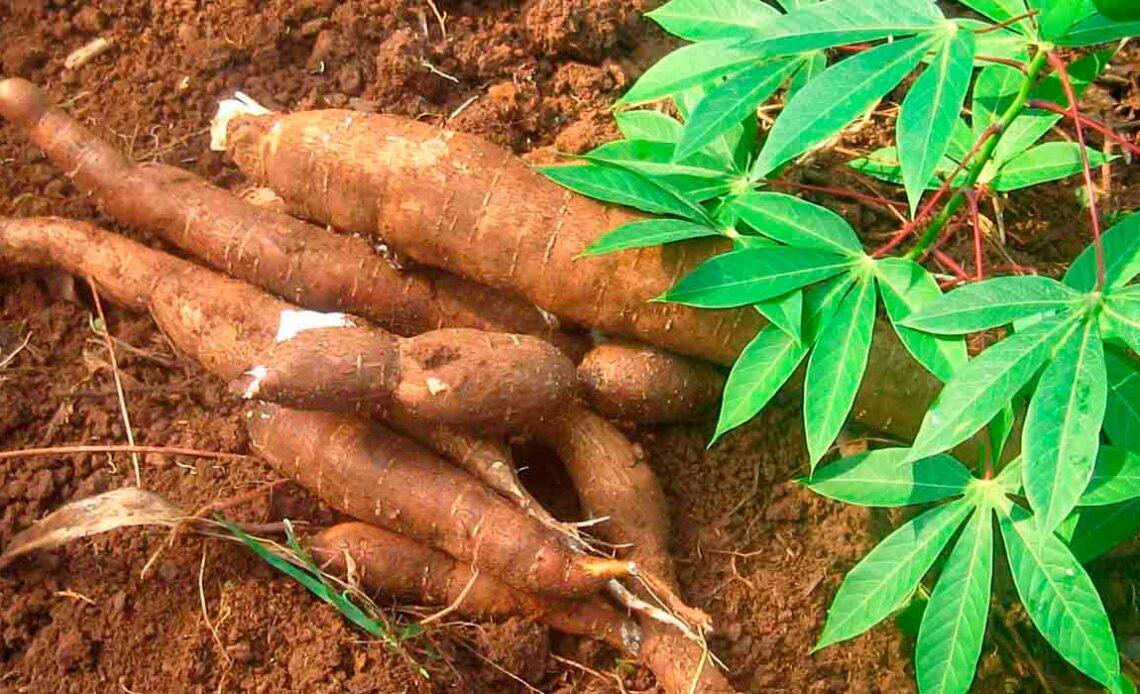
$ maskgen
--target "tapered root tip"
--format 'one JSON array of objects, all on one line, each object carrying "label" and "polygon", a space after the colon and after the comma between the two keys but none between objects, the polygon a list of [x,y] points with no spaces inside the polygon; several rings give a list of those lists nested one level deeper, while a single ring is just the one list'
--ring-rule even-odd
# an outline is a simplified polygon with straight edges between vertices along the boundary
[{"label": "tapered root tip", "polygon": [[0,81],[0,115],[6,120],[20,127],[27,127],[37,122],[51,106],[49,99],[42,91],[29,81],[19,78],[9,78]]}]

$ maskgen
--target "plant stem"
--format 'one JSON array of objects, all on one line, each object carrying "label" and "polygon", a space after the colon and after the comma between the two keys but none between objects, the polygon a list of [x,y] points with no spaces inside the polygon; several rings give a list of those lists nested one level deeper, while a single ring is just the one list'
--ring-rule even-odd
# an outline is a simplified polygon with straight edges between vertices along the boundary
[{"label": "plant stem", "polygon": [[1097,199],[1097,190],[1093,181],[1077,98],[1067,73],[1066,65],[1061,57],[1051,50],[1047,55],[1051,64],[1057,72],[1065,92],[1078,141],[1081,159],[1083,176],[1088,196],[1088,204],[1090,213],[1093,241],[1095,246],[1097,266],[1097,291],[1102,290],[1106,282],[1106,268],[1103,245],[1101,237],[1100,220]]},{"label": "plant stem", "polygon": [[[1109,125],[1082,113],[1076,120],[1083,126],[1099,133],[1109,141],[1113,142],[1130,152],[1135,156],[1140,156],[1140,148],[1124,136],[1112,129]],[[1073,113],[1068,109],[1048,101],[1031,99],[1027,105],[1031,108],[1046,110],[1070,119],[1074,118]]]},{"label": "plant stem", "polygon": [[[1030,93],[1038,75],[1048,61],[1048,53],[1044,50],[1039,50],[1029,64],[1025,78],[1017,95],[995,127],[988,129],[976,146],[977,154],[967,174],[966,179],[955,194],[928,227],[915,245],[903,256],[912,260],[923,254],[938,237],[940,232],[966,200],[964,189],[973,187],[992,157],[1000,139],[1000,135],[1026,108]],[[951,176],[947,182],[952,182],[955,176]]]}]

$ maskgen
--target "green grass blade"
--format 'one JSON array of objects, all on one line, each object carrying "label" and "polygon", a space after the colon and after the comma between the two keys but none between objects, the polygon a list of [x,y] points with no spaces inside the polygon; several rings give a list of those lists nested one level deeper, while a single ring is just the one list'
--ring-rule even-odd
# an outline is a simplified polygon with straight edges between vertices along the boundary
[{"label": "green grass blade", "polygon": [[1130,358],[1110,348],[1106,350],[1106,363],[1108,379],[1108,399],[1103,429],[1114,445],[1140,454],[1140,367]]},{"label": "green grass blade", "polygon": [[1037,373],[1050,357],[1050,353],[1058,338],[1074,328],[1074,321],[1044,320],[995,344],[960,368],[943,389],[925,416],[910,456],[911,461],[927,457],[952,448],[974,434],[991,421]]},{"label": "green grass blade", "polygon": [[[1079,144],[1071,142],[1049,142],[1029,149],[1012,158],[1001,167],[991,184],[994,189],[1000,192],[1007,192],[1069,177],[1081,173],[1083,168]],[[1096,168],[1110,159],[1099,151],[1088,148],[1089,166]]]},{"label": "green grass blade", "polygon": [[1085,570],[1064,544],[1053,533],[1042,533],[1030,513],[1016,504],[1007,511],[999,512],[999,520],[1010,568],[1018,594],[1036,628],[1062,657],[1079,670],[1109,688],[1114,688],[1120,673],[1119,655],[1107,614],[1092,582]]},{"label": "green grass blade", "polygon": [[733,38],[740,39],[756,38],[758,31],[774,18],[781,16],[773,7],[758,0],[672,0],[662,6],[646,14],[670,34],[692,41],[700,41]]},{"label": "green grass blade", "polygon": [[778,247],[740,250],[717,256],[706,261],[682,279],[661,298],[666,301],[706,308],[729,308],[753,304],[778,297],[811,284],[842,273],[851,265],[849,258],[819,251],[795,248]]},{"label": "green grass blade", "polygon": [[1050,532],[1058,526],[1075,506],[1088,484],[1096,462],[1101,426],[1105,413],[1107,394],[1107,379],[1103,346],[1094,320],[1086,320],[1060,347],[1052,362],[1044,371],[1029,405],[1023,436],[1024,484],[1026,495],[1044,532]]},{"label": "green grass blade", "polygon": [[1087,487],[1078,502],[1078,506],[1101,506],[1117,504],[1140,497],[1140,454],[1108,446],[1102,446],[1098,453],[1095,467]]},{"label": "green grass blade", "polygon": [[[1140,212],[1134,212],[1103,233],[1102,240],[1106,265],[1106,283],[1108,287],[1117,287],[1125,285],[1140,273]],[[1093,245],[1089,245],[1072,264],[1064,277],[1065,284],[1082,292],[1092,292],[1097,283],[1097,273],[1096,252]]]},{"label": "green grass blade", "polygon": [[889,616],[915,589],[973,507],[969,502],[961,499],[926,511],[889,535],[847,574],[829,610],[826,624],[815,650],[858,636]]},{"label": "green grass blade", "polygon": [[[765,177],[780,166],[842,131],[850,123],[867,112],[879,100],[902,81],[916,67],[933,42],[929,37],[915,37],[882,45],[841,61],[810,82],[791,99],[777,119],[752,171],[753,179]],[[818,7],[829,7],[839,0],[832,0]]]},{"label": "green grass blade", "polygon": [[958,30],[948,38],[929,66],[916,81],[903,101],[897,125],[897,138],[905,187],[913,216],[931,178],[948,149],[952,132],[963,106],[973,71],[975,48],[974,34],[968,31]]},{"label": "green grass blade", "polygon": [[942,300],[943,294],[935,279],[921,266],[913,261],[902,258],[884,258],[876,262],[876,273],[883,302],[890,320],[903,345],[920,364],[943,382],[947,382],[959,368],[967,362],[968,356],[965,341],[962,337],[935,335],[905,327],[902,322],[915,313]]},{"label": "green grass blade", "polygon": [[726,383],[718,423],[710,445],[718,440],[726,433],[750,420],[765,407],[794,372],[807,353],[807,347],[798,343],[778,327],[771,325],[764,328],[744,350],[734,365]]},{"label": "green grass blade", "polygon": [[763,58],[756,50],[743,50],[733,38],[687,45],[670,53],[648,69],[619,101],[617,105],[631,105],[653,101],[677,94],[689,88],[707,83],[717,78],[732,74]]},{"label": "green grass blade", "polygon": [[874,328],[876,301],[875,279],[867,278],[857,283],[840,304],[835,314],[822,330],[808,364],[804,392],[804,415],[810,462],[813,469],[834,442],[852,408],[866,367]]},{"label": "green grass blade", "polygon": [[816,249],[853,256],[864,256],[863,247],[849,223],[836,213],[822,206],[786,194],[767,192],[748,192],[731,200],[731,207],[741,219],[765,236],[788,245]]},{"label": "green grass blade", "polygon": [[920,627],[915,650],[915,669],[920,691],[924,694],[966,694],[970,689],[981,653],[988,614],[992,583],[994,546],[992,509],[986,504],[975,510],[954,547],[935,587]]},{"label": "green grass blade", "polygon": [[1079,295],[1060,283],[1047,277],[1031,276],[1004,276],[963,286],[950,292],[938,301],[929,303],[925,308],[903,321],[904,325],[912,329],[943,335],[958,335],[977,332],[1007,325],[1019,320],[1036,315],[1056,312],[1075,307]]},{"label": "green grass blade", "polygon": [[676,150],[676,158],[681,160],[698,152],[723,133],[754,113],[759,106],[776,92],[799,66],[795,60],[781,59],[771,62],[761,63],[738,73],[713,90],[697,104],[686,123],[682,139]]},{"label": "green grass blade", "polygon": [[963,494],[972,477],[969,470],[950,455],[939,455],[906,464],[908,449],[895,448],[877,450],[846,457],[819,468],[812,477],[800,481],[817,494],[849,504],[871,507],[900,507],[937,501]]},{"label": "green grass blade", "polygon": [[628,222],[614,229],[592,243],[582,252],[582,256],[595,256],[622,250],[642,248],[698,238],[720,235],[717,229],[701,224],[684,220],[662,218]]}]

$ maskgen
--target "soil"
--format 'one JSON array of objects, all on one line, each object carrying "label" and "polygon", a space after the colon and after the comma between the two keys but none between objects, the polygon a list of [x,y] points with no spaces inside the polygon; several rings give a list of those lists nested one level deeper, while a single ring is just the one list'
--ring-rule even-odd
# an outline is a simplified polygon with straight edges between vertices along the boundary
[{"label": "soil", "polygon": [[[556,152],[581,152],[616,135],[606,108],[670,43],[639,16],[639,0],[349,0],[201,3],[188,0],[133,0],[110,12],[90,3],[8,0],[0,4],[0,74],[28,77],[134,158],[180,165],[234,190],[245,184],[236,170],[208,148],[206,129],[217,102],[239,88],[273,109],[296,110],[329,106],[396,113],[482,135],[533,160],[551,160]],[[129,529],[75,542],[66,548],[29,557],[0,572],[0,692],[293,691],[297,692],[508,691],[652,691],[652,676],[603,647],[523,622],[441,625],[413,642],[432,677],[424,679],[401,658],[348,625],[340,615],[242,548],[213,539],[184,535],[171,544],[160,530]],[[791,396],[709,452],[710,422],[637,432],[671,498],[680,576],[689,601],[710,613],[719,629],[710,644],[739,690],[761,692],[912,692],[909,637],[888,625],[850,643],[809,655],[841,577],[880,536],[886,519],[810,495],[792,481],[802,470],[805,449],[796,399]],[[49,273],[27,273],[0,263],[0,356],[13,355],[0,370],[0,449],[126,442],[110,360],[94,324],[91,294],[84,283]],[[135,440],[140,444],[247,453],[247,437],[222,383],[179,358],[148,318],[107,308]],[[63,455],[0,461],[0,545],[62,503],[131,483],[133,462],[125,455]],[[59,215],[94,221],[132,236],[105,217],[12,128],[0,127],[0,216]],[[143,485],[188,510],[266,486],[276,475],[254,459],[227,462],[147,454],[140,459]],[[337,517],[301,489],[284,484],[228,514],[251,523],[292,519],[325,526]],[[1015,251],[1048,262],[1072,256],[1071,248],[1056,249],[1065,221],[1014,222]],[[568,517],[576,510],[555,467],[538,459],[523,477],[558,512]],[[982,665],[985,691],[1015,690],[1028,671],[1003,649],[989,649]],[[65,56],[98,36],[112,40],[112,49],[80,68],[65,69]],[[1027,204],[1063,207],[1069,187]]]}]

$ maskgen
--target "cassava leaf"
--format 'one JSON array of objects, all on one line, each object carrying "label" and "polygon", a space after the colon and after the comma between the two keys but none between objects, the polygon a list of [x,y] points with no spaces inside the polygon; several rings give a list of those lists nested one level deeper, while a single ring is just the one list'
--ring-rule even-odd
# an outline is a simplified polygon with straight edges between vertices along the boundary
[{"label": "cassava leaf", "polygon": [[924,512],[889,535],[847,574],[829,610],[826,624],[815,650],[860,635],[891,614],[916,587],[971,510],[972,505],[962,498]]},{"label": "cassava leaf", "polygon": [[700,151],[714,139],[749,116],[754,114],[758,106],[771,97],[798,67],[798,63],[792,60],[777,60],[758,64],[742,71],[711,91],[694,109],[686,123],[681,143],[677,146],[676,157],[681,160]]},{"label": "cassava leaf", "polygon": [[661,298],[666,301],[707,308],[729,308],[752,304],[779,296],[844,272],[851,264],[850,258],[811,249],[779,247],[740,250],[717,256],[706,261],[681,280]]},{"label": "cassava leaf", "polygon": [[1079,295],[1068,287],[1047,277],[1032,276],[1003,276],[963,286],[950,292],[936,302],[932,302],[902,323],[909,328],[933,333],[954,335],[972,333],[1006,325],[1030,316],[1067,310],[1075,306]]},{"label": "cassava leaf", "polygon": [[778,327],[769,325],[762,330],[743,351],[735,363],[726,383],[718,423],[710,445],[718,440],[726,433],[750,420],[765,407],[794,372],[807,353],[807,347],[798,343]]},{"label": "cassava leaf", "polygon": [[1107,614],[1091,580],[1081,565],[1064,544],[1053,533],[1042,533],[1030,513],[1014,503],[1008,511],[999,511],[998,517],[1011,571],[1018,594],[1035,626],[1055,650],[1072,665],[1093,679],[1113,689],[1120,674],[1119,656]]},{"label": "cassava leaf", "polygon": [[1106,293],[1102,314],[1102,331],[1106,338],[1123,343],[1135,353],[1140,354],[1140,287],[1130,286],[1124,288],[1113,288]]},{"label": "cassava leaf", "polygon": [[[991,184],[994,189],[1001,192],[1007,192],[1069,177],[1081,173],[1083,168],[1079,144],[1070,142],[1049,142],[1029,149],[1012,158],[1001,167]],[[1089,148],[1088,155],[1090,167],[1097,167],[1109,160],[1102,152]]]},{"label": "cassava leaf", "polygon": [[1140,498],[1119,504],[1110,506],[1078,507],[1065,524],[1073,526],[1066,543],[1077,559],[1084,564],[1111,550],[1120,544],[1134,537],[1140,529]]},{"label": "cassava leaf", "polygon": [[973,130],[975,138],[988,128],[998,122],[1015,98],[1025,78],[1021,72],[1014,68],[1001,64],[993,64],[982,69],[979,73],[973,89],[971,106]]},{"label": "cassava leaf", "polygon": [[677,120],[656,110],[644,109],[619,112],[614,116],[618,129],[627,139],[636,140],[645,140],[657,142],[676,143],[680,140],[684,126]]},{"label": "cassava leaf", "polygon": [[[868,111],[875,103],[896,86],[910,73],[933,43],[929,37],[915,37],[882,45],[843,60],[810,82],[792,98],[776,121],[752,171],[753,178],[762,178],[780,166],[838,133],[851,122]],[[832,0],[816,7],[829,7],[841,0]]]},{"label": "cassava leaf", "polygon": [[961,367],[943,389],[925,416],[909,459],[915,460],[945,451],[966,440],[993,419],[1034,376],[1048,359],[1057,339],[1072,330],[1073,320],[1045,319],[995,344]]},{"label": "cassava leaf", "polygon": [[753,38],[764,25],[779,14],[774,8],[758,0],[673,0],[646,14],[670,34],[692,41],[698,41],[731,38],[742,39]]},{"label": "cassava leaf", "polygon": [[1026,495],[1044,532],[1051,532],[1060,524],[1076,504],[1089,482],[1097,456],[1099,434],[1105,411],[1107,386],[1103,348],[1095,320],[1086,320],[1060,347],[1051,363],[1044,371],[1029,405],[1023,437],[1024,485]]},{"label": "cassava leaf", "polygon": [[803,291],[795,291],[786,295],[754,304],[754,308],[771,322],[799,343],[802,339]]},{"label": "cassava leaf", "polygon": [[[987,17],[997,23],[1001,23],[1026,14],[1028,10],[1024,0],[960,0],[962,4]],[[1029,28],[1026,19],[1011,25],[1017,30],[1027,33]]]},{"label": "cassava leaf", "polygon": [[1053,40],[1065,34],[1076,21],[1083,5],[1083,0],[1028,0],[1031,7],[1039,12],[1036,18],[1040,36],[1047,40]]},{"label": "cassava leaf", "polygon": [[733,199],[730,205],[740,218],[762,234],[779,242],[793,246],[816,249],[853,256],[865,255],[861,244],[853,229],[841,216],[826,208],[790,195],[767,192],[748,192]]},{"label": "cassava leaf", "polygon": [[1140,454],[1103,445],[1098,453],[1095,467],[1087,487],[1081,495],[1078,506],[1102,506],[1120,503],[1140,497]]},{"label": "cassava leaf", "polygon": [[813,79],[823,73],[828,68],[828,57],[825,51],[811,51],[801,56],[799,60],[799,68],[791,79],[786,90],[786,99],[790,99],[808,83]]},{"label": "cassava leaf", "polygon": [[920,691],[926,694],[964,694],[969,691],[981,652],[989,607],[993,568],[993,521],[991,507],[984,505],[975,510],[954,547],[935,587],[920,627],[915,652],[915,669]]},{"label": "cassava leaf", "polygon": [[[1140,272],[1140,213],[1134,212],[1102,234],[1102,241],[1106,266],[1106,287],[1118,287],[1127,284]],[[1097,284],[1097,272],[1096,251],[1094,245],[1089,245],[1074,261],[1064,277],[1065,284],[1082,292],[1093,291]]]},{"label": "cassava leaf", "polygon": [[619,101],[618,106],[649,102],[679,93],[688,88],[706,83],[716,78],[731,74],[763,58],[756,50],[743,50],[733,38],[687,45],[667,55],[648,69]]},{"label": "cassava leaf", "polygon": [[1108,400],[1103,428],[1108,437],[1114,445],[1140,454],[1140,367],[1130,358],[1110,348],[1105,351],[1108,382]]},{"label": "cassava leaf", "polygon": [[934,3],[923,0],[830,0],[826,2],[805,6],[795,11],[772,20],[766,24],[759,39],[745,43],[742,47],[770,57],[796,54],[864,41],[871,41],[887,37],[898,37],[944,29],[946,21]]},{"label": "cassava leaf", "polygon": [[[738,165],[737,160],[738,150],[741,146],[744,139],[744,129],[740,123],[733,126],[719,136],[714,138],[703,151],[725,163],[725,168],[736,170]],[[690,119],[693,111],[715,86],[721,83],[718,79],[713,81],[696,85],[688,88],[674,96],[674,102],[678,110],[686,121]]]},{"label": "cassava leaf", "polygon": [[920,364],[943,382],[948,381],[957,369],[966,363],[968,357],[965,342],[962,337],[934,335],[906,327],[901,323],[918,311],[943,299],[943,294],[934,278],[923,268],[912,260],[901,258],[884,258],[876,262],[876,273],[879,280],[879,287],[888,316],[903,345]]},{"label": "cassava leaf", "polygon": [[1078,22],[1068,30],[1065,34],[1054,41],[1058,46],[1075,47],[1112,42],[1121,39],[1140,35],[1140,21],[1116,22],[1100,14],[1095,14]]},{"label": "cassava leaf", "polygon": [[960,29],[975,33],[976,49],[975,66],[984,67],[995,64],[988,59],[995,58],[1026,64],[1029,60],[1028,43],[1025,36],[1007,28],[995,29],[991,23],[960,16],[954,20]]},{"label": "cassava leaf", "polygon": [[539,167],[538,171],[555,182],[578,193],[607,202],[632,207],[648,212],[660,214],[671,214],[699,221],[706,221],[694,211],[693,205],[682,200],[676,195],[637,173],[610,165],[588,163],[579,165],[562,165]]},{"label": "cassava leaf", "polygon": [[877,450],[849,456],[819,468],[812,477],[800,481],[817,494],[849,504],[871,507],[899,507],[938,501],[963,494],[972,478],[969,470],[950,455],[938,455],[911,463],[905,463],[908,453],[906,449],[894,448]]},{"label": "cassava leaf", "polygon": [[715,236],[719,234],[718,230],[709,226],[685,220],[659,218],[625,223],[609,232],[589,245],[583,252],[582,256],[594,256],[621,250],[642,248],[697,238]]},{"label": "cassava leaf", "polygon": [[897,138],[904,181],[913,216],[930,179],[948,149],[952,131],[962,109],[972,76],[975,51],[974,33],[967,31],[958,30],[949,35],[938,51],[933,61],[916,81],[903,101],[897,125]]},{"label": "cassava leaf", "polygon": [[870,277],[858,282],[841,303],[833,316],[823,328],[808,363],[804,391],[804,415],[810,462],[813,468],[826,453],[838,435],[853,405],[866,367],[874,326],[876,301],[874,277]]}]

